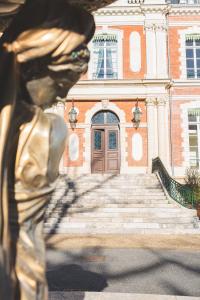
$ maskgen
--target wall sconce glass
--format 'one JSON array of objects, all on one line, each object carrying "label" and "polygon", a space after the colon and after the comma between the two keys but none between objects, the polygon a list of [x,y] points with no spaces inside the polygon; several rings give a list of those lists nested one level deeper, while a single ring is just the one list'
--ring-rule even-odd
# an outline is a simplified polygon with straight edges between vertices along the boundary
[{"label": "wall sconce glass", "polygon": [[141,118],[142,112],[138,105],[138,100],[137,98],[137,102],[134,109],[133,110],[133,122],[135,125],[136,129],[138,128],[141,121]]},{"label": "wall sconce glass", "polygon": [[78,114],[75,108],[74,107],[74,101],[72,101],[72,108],[70,110],[68,116],[69,114],[69,121],[71,125],[72,129],[74,129],[76,125],[77,121],[77,116]]}]

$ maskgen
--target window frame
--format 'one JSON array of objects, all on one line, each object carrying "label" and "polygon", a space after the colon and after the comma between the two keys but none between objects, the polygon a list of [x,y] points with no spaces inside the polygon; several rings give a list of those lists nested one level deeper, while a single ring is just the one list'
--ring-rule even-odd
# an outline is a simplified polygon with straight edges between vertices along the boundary
[{"label": "window frame", "polygon": [[123,79],[123,30],[113,29],[103,28],[105,29],[97,30],[96,31],[94,37],[97,35],[105,34],[105,33],[109,35],[116,35],[117,39],[117,58],[118,62],[117,71],[117,75],[118,75],[116,79],[114,78],[93,78],[93,73],[94,73],[93,69],[94,61],[94,57],[93,53],[94,49],[93,44],[93,39],[89,44],[89,48],[91,55],[91,56],[88,69],[88,79],[91,80],[101,80],[99,81],[106,80],[116,80]]},{"label": "window frame", "polygon": [[180,39],[179,37],[180,46],[179,50],[180,56],[180,79],[191,81],[192,80],[200,80],[200,78],[188,78],[187,75],[186,52],[186,37],[187,35],[191,35],[200,34],[200,26],[194,26],[184,30],[180,30],[178,31],[179,35]]},{"label": "window frame", "polygon": [[[200,168],[200,116],[197,115],[196,117],[196,121],[190,121],[189,118],[189,110],[191,109],[188,109],[188,135],[189,151],[189,163],[190,167]],[[192,165],[191,162],[191,160],[195,160],[193,159],[192,158],[190,154],[192,152],[190,151],[191,147],[196,147],[196,146],[191,146],[190,143],[190,137],[193,136],[191,131],[189,127],[189,126],[194,125],[197,127],[196,133],[197,139],[197,153],[196,165]],[[198,107],[197,109],[199,109]]]},{"label": "window frame", "polygon": [[[195,40],[196,39],[192,39],[192,45],[187,45],[187,37],[185,41],[186,59],[186,65],[187,79],[200,79],[200,67],[197,66],[197,60],[199,60],[200,62],[200,55],[198,58],[197,55],[197,50],[199,50],[200,52],[200,45],[196,45]],[[192,68],[188,68],[187,65],[187,61],[190,60],[193,62],[194,67]],[[191,58],[187,57],[187,50],[192,50],[193,56]],[[188,72],[189,70],[193,70],[194,74],[194,77],[190,77],[188,76]],[[200,42],[200,39],[199,40]]]}]

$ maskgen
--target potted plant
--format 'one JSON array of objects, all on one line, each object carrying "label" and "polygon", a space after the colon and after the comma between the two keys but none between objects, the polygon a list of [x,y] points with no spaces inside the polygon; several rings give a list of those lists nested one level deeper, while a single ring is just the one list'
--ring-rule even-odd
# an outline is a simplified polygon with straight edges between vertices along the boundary
[{"label": "potted plant", "polygon": [[195,201],[195,206],[197,211],[197,215],[199,218],[200,220],[200,173],[199,169],[191,167],[186,170],[186,177],[185,179],[186,185],[192,189]]}]

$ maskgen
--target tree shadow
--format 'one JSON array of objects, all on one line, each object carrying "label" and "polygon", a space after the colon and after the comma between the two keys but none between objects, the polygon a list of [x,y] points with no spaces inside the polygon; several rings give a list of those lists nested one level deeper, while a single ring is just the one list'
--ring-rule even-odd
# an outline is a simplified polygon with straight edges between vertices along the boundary
[{"label": "tree shadow", "polygon": [[[48,223],[48,222],[54,215],[58,210],[59,214],[56,215],[55,222],[51,226],[50,230],[46,234],[46,241],[53,234],[55,234],[60,223],[62,222],[63,218],[69,215],[69,209],[75,204],[84,196],[100,188],[107,182],[117,176],[115,173],[104,180],[96,184],[91,188],[87,189],[83,192],[79,193],[76,181],[80,180],[82,176],[79,177],[75,180],[70,179],[65,175],[61,175],[59,179],[60,183],[65,188],[57,190],[62,192],[57,198],[56,195],[57,189],[54,193],[48,207],[47,208],[44,223]],[[76,209],[76,213],[87,212],[92,212],[100,206],[94,205],[93,207],[85,208],[84,206]]]},{"label": "tree shadow", "polygon": [[[99,292],[103,290],[107,287],[107,282],[104,276],[95,272],[84,270],[85,269],[81,266],[77,264],[70,264],[68,265],[58,266],[57,269],[51,271],[51,270],[47,271],[47,278],[49,285],[50,292],[51,291],[86,291]],[[60,274],[57,277],[56,274]]]},{"label": "tree shadow", "polygon": [[[105,255],[103,248],[94,247],[76,250],[59,251],[63,256],[63,262],[59,261],[59,266],[47,273],[48,279],[51,291],[56,286],[63,291],[95,291],[124,292],[173,295],[182,296],[191,296],[200,297],[200,288],[198,284],[198,280],[200,273],[200,263],[197,264],[199,256],[192,262],[188,259],[185,251],[182,253],[175,251],[167,250],[145,249],[147,258],[145,261],[136,260],[132,263],[123,266],[123,258],[121,261],[120,253],[117,259],[114,255],[110,263]],[[113,268],[115,262],[122,265],[118,268]],[[52,247],[50,251],[54,251]]]}]

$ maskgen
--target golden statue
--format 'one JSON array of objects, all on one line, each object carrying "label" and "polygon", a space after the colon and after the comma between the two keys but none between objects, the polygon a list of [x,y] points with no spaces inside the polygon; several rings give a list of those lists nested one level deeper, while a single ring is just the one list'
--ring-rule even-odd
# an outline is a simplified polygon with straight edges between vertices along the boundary
[{"label": "golden statue", "polygon": [[[44,114],[43,109],[52,105],[58,97],[65,97],[69,90],[79,79],[82,74],[86,72],[89,59],[89,52],[86,45],[92,38],[95,29],[94,18],[89,12],[114,1],[108,0],[14,0],[0,0],[0,15],[9,16],[9,23],[0,41],[0,184],[0,300],[47,300],[47,286],[45,276],[45,250],[42,232],[43,218],[46,205],[53,190],[55,181],[58,176],[58,166],[64,149],[67,130],[63,120],[59,117],[52,114]],[[15,15],[11,23],[10,17]]]}]

